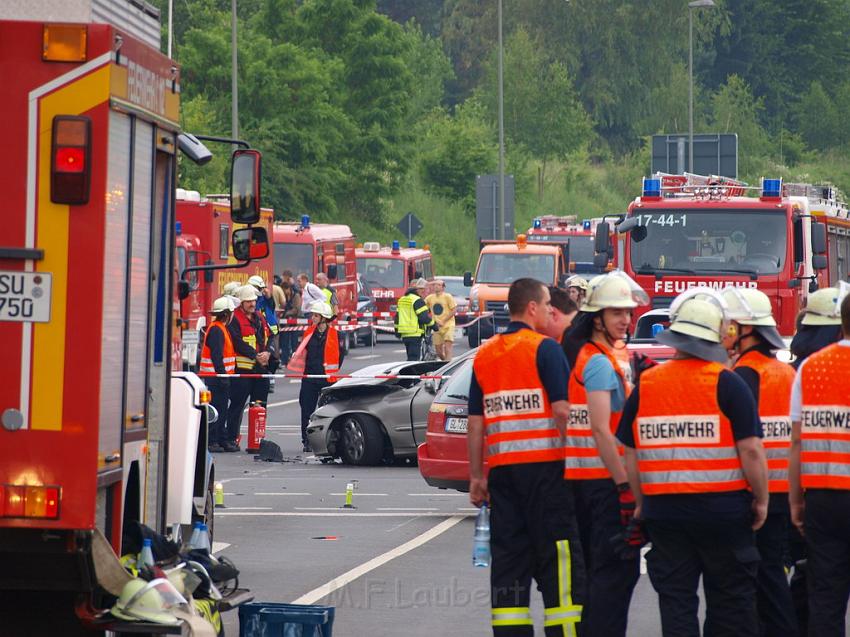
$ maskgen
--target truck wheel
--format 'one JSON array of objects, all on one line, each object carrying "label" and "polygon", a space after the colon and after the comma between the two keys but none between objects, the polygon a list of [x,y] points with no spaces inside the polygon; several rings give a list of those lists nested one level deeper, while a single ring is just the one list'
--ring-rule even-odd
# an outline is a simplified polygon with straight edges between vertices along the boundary
[{"label": "truck wheel", "polygon": [[339,424],[340,438],[337,445],[342,459],[345,464],[360,466],[370,466],[379,464],[383,456],[384,447],[382,434],[380,426],[376,420],[370,416],[358,414],[345,416]]},{"label": "truck wheel", "polygon": [[470,349],[477,348],[480,344],[479,335],[478,330],[470,327],[467,331],[467,338]]}]

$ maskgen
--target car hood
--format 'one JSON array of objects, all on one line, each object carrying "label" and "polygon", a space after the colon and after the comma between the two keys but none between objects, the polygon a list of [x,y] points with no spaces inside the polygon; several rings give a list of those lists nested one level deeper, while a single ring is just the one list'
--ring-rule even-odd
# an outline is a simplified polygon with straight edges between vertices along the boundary
[{"label": "car hood", "polygon": [[385,384],[394,382],[394,379],[380,378],[375,378],[375,376],[419,374],[426,374],[434,371],[445,364],[441,361],[417,362],[410,362],[382,363],[368,366],[352,372],[351,377],[341,379],[324,391],[360,386],[365,386]]}]

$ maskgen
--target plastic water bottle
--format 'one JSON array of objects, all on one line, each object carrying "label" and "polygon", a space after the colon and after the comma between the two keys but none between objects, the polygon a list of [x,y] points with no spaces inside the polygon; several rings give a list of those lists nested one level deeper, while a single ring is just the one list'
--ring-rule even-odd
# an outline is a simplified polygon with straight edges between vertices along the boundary
[{"label": "plastic water bottle", "polygon": [[491,559],[490,544],[490,518],[488,506],[485,503],[480,509],[476,519],[473,545],[472,560],[474,566],[479,567],[489,567]]},{"label": "plastic water bottle", "polygon": [[154,566],[154,559],[152,551],[152,543],[151,539],[147,538],[143,540],[143,546],[138,558],[138,566],[142,568],[146,567],[150,568]]},{"label": "plastic water bottle", "polygon": [[193,525],[193,529],[189,540],[187,544],[187,548],[190,549],[196,545],[199,540],[199,530],[201,523],[196,521]]},{"label": "plastic water bottle", "polygon": [[[197,529],[198,535],[194,542],[190,541],[189,550],[203,550],[209,553],[211,549],[208,527],[203,523],[199,523]],[[193,536],[194,538],[194,531]]]}]

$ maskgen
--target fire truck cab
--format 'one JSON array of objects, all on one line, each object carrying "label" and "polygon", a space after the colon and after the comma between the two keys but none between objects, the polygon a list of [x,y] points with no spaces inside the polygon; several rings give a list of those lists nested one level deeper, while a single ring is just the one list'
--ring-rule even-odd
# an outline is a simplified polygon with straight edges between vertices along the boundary
[{"label": "fire truck cab", "polygon": [[290,270],[294,276],[305,272],[312,283],[317,273],[322,272],[328,276],[330,285],[336,293],[339,306],[339,318],[348,318],[353,316],[357,309],[357,268],[355,260],[355,237],[349,226],[341,224],[312,224],[309,215],[303,215],[300,222],[276,222],[273,228],[274,269],[276,274],[281,274],[285,270]]},{"label": "fire truck cab", "polygon": [[357,270],[371,288],[379,312],[396,312],[397,302],[405,293],[414,279],[423,278],[429,281],[433,279],[434,273],[431,253],[428,247],[418,248],[415,241],[409,241],[407,248],[401,248],[399,240],[394,240],[391,246],[381,246],[379,242],[366,242],[356,250],[357,262]]},{"label": "fire truck cab", "polygon": [[[233,255],[231,238],[234,230],[247,226],[231,221],[229,195],[209,195],[202,198],[198,191],[189,191],[179,188],[176,192],[176,261],[178,278],[182,280],[187,267],[210,264],[235,266],[237,262]],[[253,260],[245,267],[199,271],[191,271],[185,276],[188,283],[188,296],[179,300],[182,330],[181,337],[181,350],[183,369],[195,369],[208,314],[215,299],[222,295],[224,286],[232,280],[244,284],[250,276],[260,275],[268,286],[272,285],[273,259],[270,253],[266,258]],[[258,226],[266,228],[268,235],[272,234],[273,209],[263,208]]]},{"label": "fire truck cab", "polygon": [[[8,204],[0,247],[0,332],[4,358],[0,373],[0,611],[3,635],[86,635],[107,597],[120,595],[124,570],[117,558],[122,552],[122,530],[131,523],[141,522],[161,533],[213,513],[206,434],[209,393],[195,374],[172,370],[175,330],[175,187],[178,150],[192,147],[179,129],[180,74],[177,63],[161,54],[158,10],[142,1],[68,0],[62,3],[63,22],[55,23],[56,3],[35,0],[11,4],[0,21],[0,70],[6,97],[0,104],[6,150],[0,157]],[[234,218],[242,223],[259,216],[259,153],[248,150],[233,154]],[[232,233],[233,252],[242,263],[268,253],[267,234],[252,226]],[[93,16],[109,16],[110,24],[89,22]]]},{"label": "fire truck cab", "polygon": [[474,277],[471,272],[464,273],[464,283],[470,289],[470,308],[472,312],[483,311],[492,312],[493,316],[483,318],[467,329],[467,336],[470,347],[476,347],[484,340],[506,329],[509,322],[507,299],[510,284],[517,279],[527,277],[538,279],[547,285],[563,285],[568,275],[567,267],[568,259],[564,246],[541,243],[529,243],[525,235],[519,234],[515,241],[483,241]]},{"label": "fire truck cab", "polygon": [[[688,288],[704,285],[719,289],[731,286],[759,288],[770,297],[780,333],[787,338],[794,334],[796,316],[811,291],[846,279],[850,252],[850,219],[846,205],[839,201],[834,187],[805,184],[783,184],[781,179],[763,179],[761,188],[751,188],[735,180],[714,176],[657,174],[644,180],[642,195],[634,200],[616,226],[622,268],[646,290],[652,302],[649,307],[636,309],[634,320],[647,310],[668,307],[675,296]],[[597,226],[597,251],[599,260],[607,259],[609,226],[606,221]],[[756,196],[744,196],[749,191],[757,190]]]},{"label": "fire truck cab", "polygon": [[585,219],[579,222],[575,215],[563,216],[546,215],[535,217],[527,233],[527,242],[536,244],[540,243],[569,246],[568,272],[586,275],[593,275],[601,273],[610,267],[616,267],[616,254],[612,255],[611,263],[601,267],[594,264],[595,250],[595,236],[596,226],[604,219],[600,218]]}]

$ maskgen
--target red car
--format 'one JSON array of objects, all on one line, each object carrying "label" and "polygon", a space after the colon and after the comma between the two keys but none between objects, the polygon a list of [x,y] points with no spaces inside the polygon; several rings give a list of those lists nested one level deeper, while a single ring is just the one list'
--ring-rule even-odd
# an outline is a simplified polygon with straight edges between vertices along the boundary
[{"label": "red car", "polygon": [[[475,350],[471,350],[467,356],[451,373],[451,377],[440,382],[428,414],[426,436],[426,442],[420,445],[417,450],[419,471],[429,486],[445,489],[454,489],[464,492],[468,491],[469,475],[466,437],[468,413],[468,397],[473,358]],[[671,358],[674,353],[673,349],[657,343],[651,335],[651,323],[659,322],[665,325],[670,321],[665,310],[647,316],[641,336],[628,346],[633,358],[636,354],[643,354],[658,362]],[[485,457],[485,473],[487,468]]]}]

